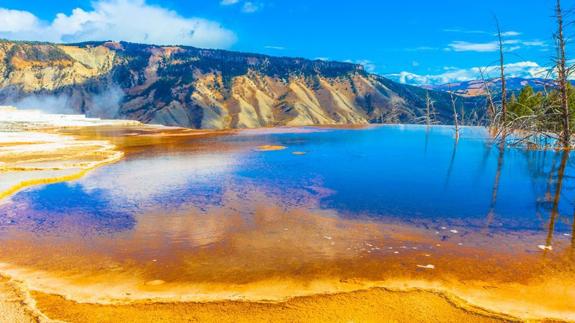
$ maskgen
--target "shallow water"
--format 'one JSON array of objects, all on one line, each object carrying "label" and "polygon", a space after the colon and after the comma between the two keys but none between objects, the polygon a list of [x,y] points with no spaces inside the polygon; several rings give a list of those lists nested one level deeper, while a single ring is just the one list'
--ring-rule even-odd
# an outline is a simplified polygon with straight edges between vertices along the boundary
[{"label": "shallow water", "polygon": [[[538,310],[560,317],[574,314],[572,291],[558,288],[573,285],[573,223],[575,187],[572,157],[559,151],[533,151],[495,146],[484,128],[463,128],[460,140],[456,142],[450,127],[383,126],[364,129],[287,129],[280,131],[245,131],[228,136],[180,141],[176,144],[131,148],[123,161],[96,169],[80,180],[26,189],[0,204],[0,271],[32,280],[31,286],[52,293],[61,293],[78,300],[101,301],[136,298],[203,299],[236,298],[261,299],[358,288],[355,284],[396,280],[417,282],[415,287],[438,283],[456,290],[470,302],[499,304],[502,298],[511,297],[515,307],[520,300],[526,308],[542,296],[547,299]],[[286,146],[283,150],[259,151],[261,145]],[[462,290],[491,288],[495,291],[466,293]],[[508,296],[520,286],[524,295]]]}]

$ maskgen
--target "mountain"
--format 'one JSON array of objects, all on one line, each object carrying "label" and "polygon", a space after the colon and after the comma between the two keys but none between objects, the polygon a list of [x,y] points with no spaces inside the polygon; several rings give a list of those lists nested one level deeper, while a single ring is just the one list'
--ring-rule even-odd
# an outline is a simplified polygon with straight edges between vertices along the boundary
[{"label": "mountain", "polygon": [[[495,94],[500,93],[499,89],[501,88],[501,78],[494,78],[484,81],[480,80],[476,80],[438,85],[432,85],[423,87],[432,90],[447,92],[452,91],[458,95],[472,97],[486,95],[486,85]],[[554,80],[539,78],[507,78],[506,83],[507,89],[511,92],[517,92],[527,85],[529,85],[537,91],[553,88],[555,84]]]},{"label": "mountain", "polygon": [[[322,124],[360,124],[386,122],[417,123],[425,116],[427,92],[435,103],[436,119],[442,123],[452,123],[452,110],[448,93],[399,84],[380,76],[367,73],[361,65],[347,63],[271,56],[180,46],[159,46],[117,42],[90,42],[75,44],[60,44],[0,41],[0,104],[10,104],[60,112],[84,113],[89,116],[133,119],[141,122],[209,129],[265,127],[286,125],[291,126]],[[459,97],[457,105],[461,113],[474,116],[475,123],[481,118],[484,110],[477,99]]]}]

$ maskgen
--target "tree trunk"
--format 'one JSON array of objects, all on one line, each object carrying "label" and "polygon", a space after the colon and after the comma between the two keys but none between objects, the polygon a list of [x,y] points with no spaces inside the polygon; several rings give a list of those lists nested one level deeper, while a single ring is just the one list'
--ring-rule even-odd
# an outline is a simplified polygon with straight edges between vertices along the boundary
[{"label": "tree trunk", "polygon": [[560,0],[557,0],[556,7],[556,16],[558,28],[556,36],[557,40],[557,52],[558,56],[557,61],[558,84],[560,93],[562,120],[562,131],[560,138],[561,145],[565,148],[570,148],[571,144],[570,141],[571,137],[570,124],[570,118],[568,97],[566,61],[564,33],[563,28],[563,14]]},{"label": "tree trunk", "polygon": [[429,91],[427,91],[426,94],[426,123],[428,128],[431,124],[431,106],[432,102],[430,97],[429,95]]},{"label": "tree trunk", "polygon": [[496,110],[494,100],[490,89],[482,69],[479,70],[479,71],[488,100],[488,108],[487,112],[489,117],[489,125],[494,127],[494,123],[496,114]]},{"label": "tree trunk", "polygon": [[504,48],[504,44],[500,27],[497,17],[495,17],[499,47],[500,59],[500,66],[501,88],[501,92],[502,96],[501,103],[501,123],[504,127],[506,126],[507,108],[507,91],[505,73]]},{"label": "tree trunk", "polygon": [[455,99],[453,95],[453,93],[450,87],[449,91],[453,112],[453,116],[455,128],[455,137],[457,141],[459,138],[459,129],[458,116],[457,112]]}]

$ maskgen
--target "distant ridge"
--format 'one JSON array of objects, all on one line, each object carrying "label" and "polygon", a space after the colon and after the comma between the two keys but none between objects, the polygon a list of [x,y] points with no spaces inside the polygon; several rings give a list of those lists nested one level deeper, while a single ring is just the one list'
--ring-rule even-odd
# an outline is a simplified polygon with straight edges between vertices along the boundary
[{"label": "distant ridge", "polygon": [[[447,124],[453,122],[449,97],[447,93],[397,83],[381,76],[367,73],[361,65],[341,62],[282,57],[180,46],[159,46],[107,41],[70,44],[0,41],[0,103],[51,110],[56,112],[83,113],[93,117],[131,119],[143,122],[197,128],[215,129],[338,124],[395,123],[421,123],[426,112],[426,98],[428,94],[433,101],[436,121]],[[485,105],[471,98],[458,98],[458,108],[468,116],[474,116],[469,123],[481,123]]]},{"label": "distant ridge", "polygon": [[[472,97],[486,95],[486,85],[494,94],[498,94],[498,90],[501,86],[501,78],[493,78],[485,81],[477,80],[451,83],[439,85],[435,85],[421,86],[427,89],[446,92],[448,91],[452,91],[458,95]],[[542,91],[546,89],[551,89],[556,85],[554,80],[539,78],[507,78],[506,81],[507,88],[511,91],[519,91],[524,87],[528,85],[532,87],[537,91]]]}]

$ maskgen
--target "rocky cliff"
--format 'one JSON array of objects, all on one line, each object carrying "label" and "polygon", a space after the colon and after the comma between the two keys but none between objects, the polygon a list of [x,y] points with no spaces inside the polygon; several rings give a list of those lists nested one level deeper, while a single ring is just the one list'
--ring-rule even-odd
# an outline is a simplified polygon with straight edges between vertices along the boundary
[{"label": "rocky cliff", "polygon": [[[156,123],[194,128],[246,128],[289,125],[390,123],[399,122],[414,123],[421,122],[425,114],[427,90],[396,83],[380,76],[367,73],[362,66],[348,63],[278,57],[178,46],[156,46],[117,42],[95,42],[76,44],[55,44],[2,41],[0,45],[0,104],[57,108],[61,107],[90,116],[127,118],[149,123]],[[437,121],[451,124],[452,116],[449,94],[429,90]],[[458,97],[458,110],[468,116],[468,123],[480,123],[483,109],[479,101]]]}]

